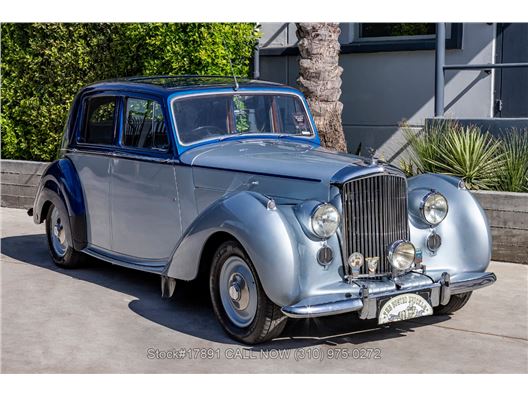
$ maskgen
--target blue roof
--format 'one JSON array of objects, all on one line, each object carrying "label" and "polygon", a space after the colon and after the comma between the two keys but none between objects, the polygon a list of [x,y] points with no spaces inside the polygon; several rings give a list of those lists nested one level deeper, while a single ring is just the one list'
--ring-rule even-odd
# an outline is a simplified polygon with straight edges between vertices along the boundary
[{"label": "blue roof", "polygon": [[[227,88],[234,87],[235,83],[233,77],[227,76],[209,76],[187,75],[181,75],[177,76],[166,76],[130,77],[97,82],[87,86],[82,89],[88,91],[93,89],[104,90],[108,89],[117,90],[130,90],[154,93],[160,95],[167,96],[178,91],[193,89],[194,90],[218,88]],[[281,84],[259,80],[254,80],[243,78],[236,78],[240,88],[287,88],[287,86]]]}]

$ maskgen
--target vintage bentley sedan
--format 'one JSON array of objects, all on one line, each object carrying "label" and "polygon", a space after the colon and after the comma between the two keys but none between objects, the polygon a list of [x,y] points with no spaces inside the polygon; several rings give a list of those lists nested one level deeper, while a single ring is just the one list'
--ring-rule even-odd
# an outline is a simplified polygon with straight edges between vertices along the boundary
[{"label": "vintage bentley sedan", "polygon": [[90,255],[114,264],[160,274],[162,295],[171,297],[177,282],[206,278],[215,314],[225,331],[238,341],[253,344],[279,336],[289,318],[308,318],[340,314],[355,314],[361,319],[377,319],[380,324],[428,315],[452,313],[466,305],[473,290],[492,284],[497,278],[486,270],[490,260],[491,237],[484,212],[460,179],[443,175],[426,174],[408,178],[398,169],[380,161],[339,153],[322,148],[307,102],[300,92],[287,86],[264,82],[213,77],[182,76],[178,77],[142,77],[96,83],[81,90],[74,100],[65,130],[60,156],[43,174],[31,213],[36,224],[45,221],[51,258],[60,267],[73,268]]}]

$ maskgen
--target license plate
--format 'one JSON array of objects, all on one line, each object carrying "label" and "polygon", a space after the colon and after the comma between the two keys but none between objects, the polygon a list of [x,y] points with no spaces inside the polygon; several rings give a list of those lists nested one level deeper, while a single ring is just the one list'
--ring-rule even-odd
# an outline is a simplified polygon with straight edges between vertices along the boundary
[{"label": "license plate", "polygon": [[378,318],[378,323],[381,324],[406,320],[424,316],[433,315],[433,308],[425,298],[418,294],[409,293],[398,295],[387,300],[380,308]]}]

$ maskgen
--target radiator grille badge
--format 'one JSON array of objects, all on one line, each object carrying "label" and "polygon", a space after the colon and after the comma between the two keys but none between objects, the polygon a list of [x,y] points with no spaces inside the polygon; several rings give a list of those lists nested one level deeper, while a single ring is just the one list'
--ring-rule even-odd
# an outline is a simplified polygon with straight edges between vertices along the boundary
[{"label": "radiator grille badge", "polygon": [[376,273],[379,262],[379,257],[368,257],[364,259],[367,264],[368,269],[369,273]]}]

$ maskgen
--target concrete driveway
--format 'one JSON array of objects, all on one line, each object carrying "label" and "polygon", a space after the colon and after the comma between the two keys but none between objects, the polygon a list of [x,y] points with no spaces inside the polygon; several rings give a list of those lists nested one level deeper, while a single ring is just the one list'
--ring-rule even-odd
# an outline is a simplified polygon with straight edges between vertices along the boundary
[{"label": "concrete driveway", "polygon": [[1,371],[6,373],[35,372],[103,372],[237,373],[242,372],[311,373],[528,373],[528,266],[508,263],[492,263],[490,269],[497,274],[498,280],[493,286],[475,292],[467,306],[452,317],[432,317],[379,327],[375,323],[358,321],[352,315],[321,319],[290,321],[282,338],[270,343],[253,347],[239,345],[226,336],[214,318],[208,297],[191,285],[180,283],[175,296],[170,300],[161,300],[159,277],[117,267],[95,260],[82,269],[66,271],[55,267],[48,255],[43,226],[36,226],[23,210],[2,208],[1,315]]}]

